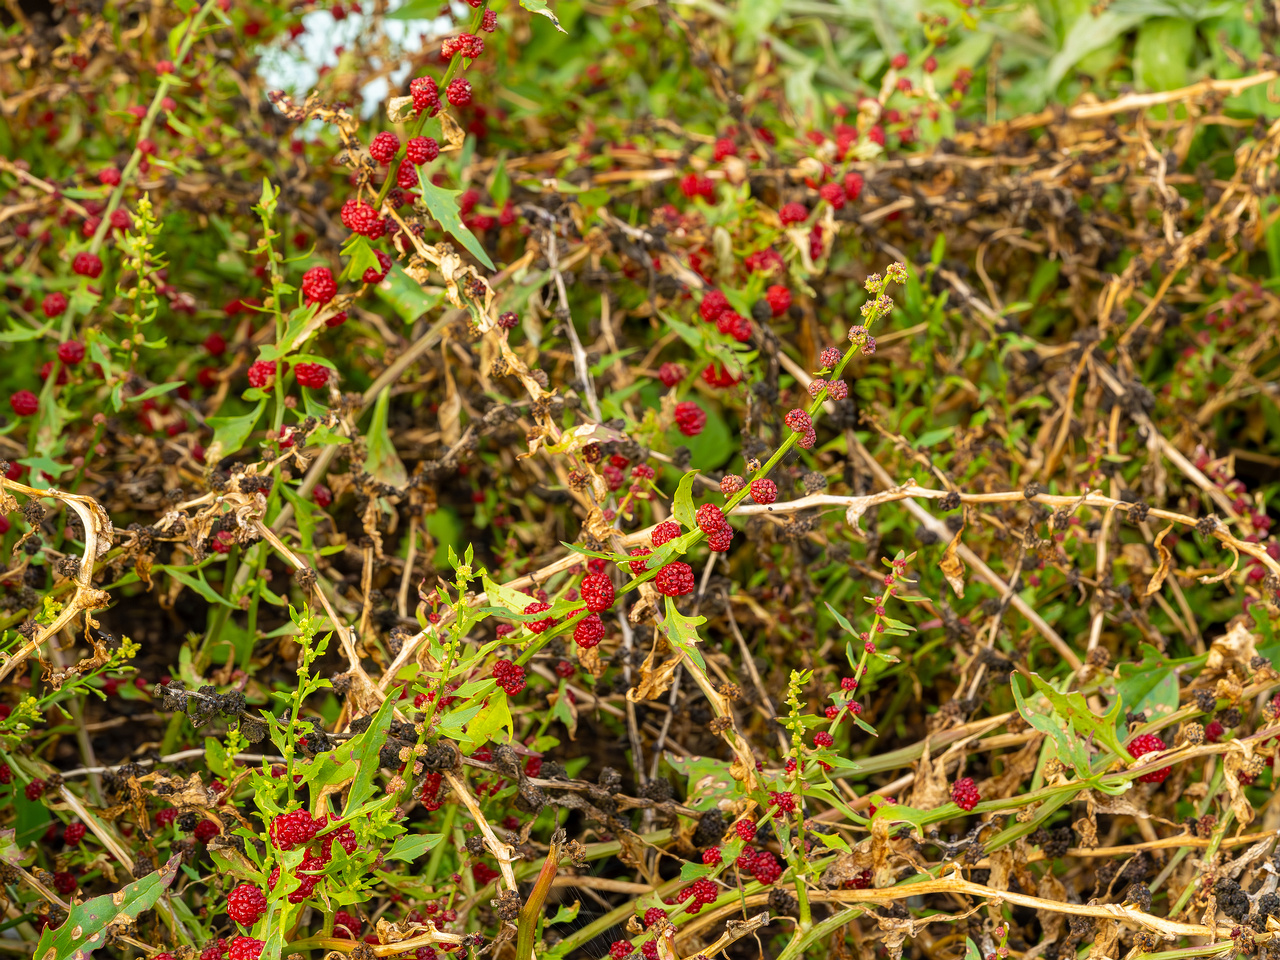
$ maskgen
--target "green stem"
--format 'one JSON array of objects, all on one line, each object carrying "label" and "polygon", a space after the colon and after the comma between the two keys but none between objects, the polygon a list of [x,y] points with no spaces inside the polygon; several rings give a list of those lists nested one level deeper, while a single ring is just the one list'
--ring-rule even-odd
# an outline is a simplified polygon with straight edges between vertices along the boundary
[{"label": "green stem", "polygon": [[432,852],[424,878],[425,884],[433,884],[439,872],[445,850],[448,845],[445,839],[451,835],[453,823],[458,807],[457,803],[450,803],[445,808],[444,821],[441,828],[441,839]]},{"label": "green stem", "polygon": [[[518,920],[518,931],[515,955],[516,960],[532,960],[536,934],[543,912],[543,906],[557,872],[560,844],[553,839],[549,852],[542,865],[534,886],[520,912]],[[563,831],[557,831],[559,836],[563,837]]]},{"label": "green stem", "polygon": [[788,944],[778,956],[778,960],[791,960],[802,955],[809,946],[835,931],[863,913],[863,908],[850,908],[838,912],[799,934]]}]

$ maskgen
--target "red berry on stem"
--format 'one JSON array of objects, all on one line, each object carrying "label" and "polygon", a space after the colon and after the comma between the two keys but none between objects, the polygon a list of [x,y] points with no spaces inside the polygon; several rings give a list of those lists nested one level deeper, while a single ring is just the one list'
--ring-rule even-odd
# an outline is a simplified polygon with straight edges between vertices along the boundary
[{"label": "red berry on stem", "polygon": [[809,212],[803,204],[796,202],[791,202],[784,205],[779,211],[779,217],[783,225],[785,226],[795,223],[803,222],[808,219]]},{"label": "red berry on stem", "polygon": [[277,362],[260,360],[254,362],[249,368],[248,377],[251,387],[263,388],[275,379]]},{"label": "red berry on stem", "polygon": [[377,161],[383,164],[389,164],[394,158],[399,148],[399,140],[394,133],[384,131],[377,134],[373,139],[370,145],[370,154]]},{"label": "red berry on stem", "polygon": [[472,102],[472,88],[470,82],[463,78],[456,78],[451,80],[446,90],[446,95],[450,104],[457,107],[466,106]]},{"label": "red berry on stem", "polygon": [[419,113],[434,111],[439,105],[438,87],[434,79],[430,77],[420,77],[411,81],[410,90],[415,111]]},{"label": "red berry on stem", "polygon": [[310,269],[303,276],[301,284],[301,290],[308,304],[315,303],[321,304],[329,302],[337,292],[337,285],[330,269],[323,266],[318,266]]},{"label": "red berry on stem", "polygon": [[95,280],[102,272],[103,266],[101,259],[95,254],[87,252],[80,252],[73,260],[72,269],[75,274]]},{"label": "red berry on stem", "polygon": [[32,415],[38,410],[38,398],[32,392],[25,390],[19,390],[10,396],[10,405],[16,415],[23,417]]},{"label": "red berry on stem", "polygon": [[247,883],[240,883],[227,896],[227,913],[235,921],[246,927],[252,927],[266,910],[267,902],[265,894],[257,887]]},{"label": "red berry on stem", "polygon": [[614,603],[615,591],[612,581],[605,574],[593,574],[584,578],[581,587],[581,595],[589,610],[597,613],[606,609]]},{"label": "red berry on stem", "polygon": [[[1132,757],[1136,759],[1146,754],[1166,749],[1166,745],[1162,739],[1154,734],[1149,733],[1137,736],[1127,746],[1128,751]],[[1138,781],[1148,783],[1162,783],[1172,771],[1172,766],[1159,769],[1139,776]]]},{"label": "red berry on stem", "polygon": [[775,502],[777,498],[777,486],[773,480],[766,478],[761,478],[751,482],[750,490],[753,501],[757,504],[766,505]]},{"label": "red berry on stem", "polygon": [[651,532],[650,536],[653,547],[659,547],[673,539],[681,535],[681,529],[679,523],[672,520],[668,520],[656,525]]},{"label": "red berry on stem", "polygon": [[951,786],[951,800],[965,811],[971,811],[981,799],[973,779],[969,777],[957,779]]},{"label": "red berry on stem", "polygon": [[67,297],[62,292],[54,292],[46,295],[43,300],[42,305],[42,310],[47,318],[51,318],[61,315],[66,309],[68,305]]},{"label": "red berry on stem", "polygon": [[655,586],[662,594],[672,597],[677,597],[692,592],[695,584],[695,580],[691,565],[678,561],[667,564],[658,570],[654,580]]},{"label": "red berry on stem", "polygon": [[83,839],[87,832],[86,827],[83,823],[77,822],[72,822],[65,827],[63,838],[64,844],[71,847],[77,846]]},{"label": "red berry on stem", "polygon": [[83,361],[86,354],[84,345],[77,341],[65,341],[58,346],[58,356],[62,363],[68,365],[76,365]]},{"label": "red berry on stem", "polygon": [[598,645],[604,635],[604,624],[597,613],[589,613],[575,625],[574,634],[574,641],[580,647],[587,649]]},{"label": "red berry on stem", "polygon": [[690,437],[699,435],[706,424],[706,414],[694,401],[682,401],[676,405],[675,412],[676,425],[683,435]]},{"label": "red berry on stem", "polygon": [[439,146],[436,140],[430,137],[418,136],[409,140],[406,146],[406,158],[412,165],[421,165],[436,159],[440,154]]},{"label": "red berry on stem", "polygon": [[330,376],[330,370],[320,363],[298,363],[294,370],[295,376],[300,386],[312,388],[321,388],[327,384]]}]

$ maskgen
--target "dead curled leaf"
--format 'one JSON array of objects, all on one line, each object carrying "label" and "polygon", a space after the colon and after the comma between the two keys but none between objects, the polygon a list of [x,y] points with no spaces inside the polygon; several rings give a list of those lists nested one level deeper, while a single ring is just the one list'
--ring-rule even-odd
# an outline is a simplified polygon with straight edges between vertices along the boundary
[{"label": "dead curled leaf", "polygon": [[960,529],[956,532],[946,548],[939,562],[939,568],[958,597],[963,598],[965,586],[964,581],[964,565],[956,554],[967,523],[962,522]]},{"label": "dead curled leaf", "polygon": [[1230,626],[1227,632],[1213,640],[1204,669],[1206,675],[1215,675],[1224,673],[1233,666],[1240,665],[1246,672],[1252,670],[1250,662],[1257,654],[1255,637],[1247,628],[1243,619],[1237,619]]},{"label": "dead curled leaf", "polygon": [[1157,534],[1153,544],[1157,552],[1159,561],[1156,569],[1145,591],[1144,596],[1151,596],[1158,592],[1169,574],[1172,557],[1171,551],[1164,544],[1164,539],[1174,528],[1174,524],[1170,524]]},{"label": "dead curled leaf", "polygon": [[659,647],[664,653],[669,651],[664,641],[657,639],[641,667],[637,684],[627,692],[626,696],[629,701],[636,703],[655,699],[665,693],[672,683],[675,670],[683,660],[683,655],[679,653],[658,663]]}]

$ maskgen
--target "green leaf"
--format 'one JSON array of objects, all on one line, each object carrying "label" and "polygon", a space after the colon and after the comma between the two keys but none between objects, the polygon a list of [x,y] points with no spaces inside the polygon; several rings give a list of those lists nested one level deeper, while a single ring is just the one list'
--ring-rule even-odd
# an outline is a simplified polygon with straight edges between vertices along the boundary
[{"label": "green leaf", "polygon": [[154,872],[112,894],[103,895],[72,907],[65,922],[56,928],[45,928],[32,956],[41,960],[85,960],[93,951],[108,942],[104,932],[107,926],[119,920],[134,920],[142,912],[152,908],[175,878],[182,856],[176,855],[169,859],[162,871]]},{"label": "green leaf", "polygon": [[572,905],[560,904],[555,915],[545,922],[551,924],[575,921],[578,916],[580,908],[580,901],[575,900]]},{"label": "green leaf", "polygon": [[341,250],[342,255],[349,258],[341,276],[339,280],[359,280],[367,269],[379,269],[380,265],[376,255],[369,242],[365,236],[353,233],[344,244]]},{"label": "green leaf", "polygon": [[814,832],[811,835],[829,849],[834,849],[846,852],[850,852],[850,848],[848,844],[842,837],[837,834],[830,834]]},{"label": "green leaf", "polygon": [[982,956],[977,946],[971,938],[966,938],[965,943],[966,947],[965,954],[965,960],[982,960]]},{"label": "green leaf", "polygon": [[499,584],[489,578],[487,574],[482,576],[482,582],[488,602],[497,604],[516,615],[523,616],[523,611],[533,600],[530,596],[505,585]]},{"label": "green leaf", "polygon": [[1179,703],[1179,688],[1173,665],[1166,662],[1157,649],[1149,644],[1140,644],[1140,651],[1143,658],[1141,663],[1123,662],[1118,667],[1119,679],[1116,686],[1118,696],[1125,710],[1132,713],[1143,712],[1158,719],[1178,709]]},{"label": "green leaf", "polygon": [[0,332],[0,342],[19,342],[36,340],[53,330],[53,323],[51,322],[40,328],[35,328],[15,325],[11,322],[9,331]]},{"label": "green leaf", "polygon": [[699,471],[693,470],[684,474],[678,485],[673,505],[673,516],[687,531],[696,528],[696,514],[692,498],[692,488]]},{"label": "green leaf", "polygon": [[511,194],[511,181],[505,166],[505,159],[500,159],[494,172],[492,184],[490,188],[490,194],[496,207],[502,208]]},{"label": "green leaf", "polygon": [[954,433],[954,426],[947,426],[937,429],[928,431],[920,436],[915,443],[915,447],[919,449],[925,449],[934,446],[947,439]]},{"label": "green leaf", "polygon": [[207,420],[208,425],[214,428],[215,434],[209,448],[210,453],[209,462],[214,463],[221,458],[239,451],[256,426],[266,407],[266,400],[259,402],[251,413],[240,416],[212,417]]},{"label": "green leaf", "polygon": [[826,605],[828,609],[835,618],[844,631],[854,636],[858,636],[858,633],[854,629],[849,621],[838,611],[834,608],[830,602],[827,602]]},{"label": "green leaf", "polygon": [[488,697],[488,702],[468,727],[468,733],[476,742],[483,743],[492,739],[494,734],[503,728],[507,729],[510,735],[514,736],[513,723],[506,694],[495,692]]},{"label": "green leaf", "polygon": [[153,572],[166,572],[173,577],[199,594],[211,603],[220,604],[238,610],[238,606],[226,600],[204,579],[203,572],[197,578],[172,567],[161,566],[153,568]]},{"label": "green leaf", "polygon": [[443,834],[421,834],[410,836],[401,836],[394,841],[389,852],[385,855],[384,859],[410,862],[420,857],[438,845],[443,838]]},{"label": "green leaf", "polygon": [[424,314],[440,305],[444,297],[443,290],[437,290],[433,293],[424,290],[422,286],[407,275],[399,264],[393,264],[392,269],[384,280],[373,287],[375,295],[393,309],[405,323],[412,323]]},{"label": "green leaf", "polygon": [[680,879],[682,883],[691,881],[705,877],[711,874],[714,869],[710,866],[687,861],[682,864]]},{"label": "green leaf", "polygon": [[127,402],[138,402],[166,394],[174,390],[183,385],[184,381],[178,380],[164,383],[153,386],[141,393],[134,396],[129,397]]},{"label": "green leaf", "polygon": [[384,389],[379,393],[367,439],[368,454],[364,465],[365,471],[380,482],[399,489],[404,489],[408,483],[407,472],[397,453],[389,435],[387,424],[390,395],[390,389]]},{"label": "green leaf", "polygon": [[1109,750],[1121,758],[1128,755],[1116,733],[1116,725],[1123,708],[1121,700],[1117,697],[1105,716],[1099,717],[1090,710],[1083,695],[1077,691],[1063,695],[1037,674],[1032,673],[1031,678],[1036,687],[1049,701],[1060,718],[1071,722],[1074,727],[1083,733],[1090,733]]},{"label": "green leaf", "polygon": [[394,10],[388,12],[384,15],[386,19],[399,20],[428,19],[434,19],[439,15],[440,5],[438,0],[408,0],[404,4]]},{"label": "green leaf", "polygon": [[559,32],[566,33],[555,14],[550,10],[546,0],[520,0],[521,7],[533,13],[539,14],[548,18]]},{"label": "green leaf", "polygon": [[418,171],[422,197],[432,216],[445,229],[460,241],[466,249],[491,270],[496,269],[493,263],[475,236],[461,221],[459,208],[456,199],[461,191],[446,190],[433,184],[428,176],[426,166],[419,166]]},{"label": "green leaf", "polygon": [[375,794],[374,779],[378,773],[380,764],[379,757],[381,744],[385,742],[385,732],[391,723],[396,697],[388,696],[380,706],[368,728],[350,741],[351,755],[359,759],[359,767],[351,784],[343,818],[354,816],[366,801]]},{"label": "green leaf", "polygon": [[701,616],[693,617],[686,617],[679,612],[672,597],[668,596],[666,600],[666,606],[668,630],[667,634],[669,642],[686,655],[703,670],[706,671],[706,664],[697,646],[700,640],[695,627],[706,622],[706,618]]}]

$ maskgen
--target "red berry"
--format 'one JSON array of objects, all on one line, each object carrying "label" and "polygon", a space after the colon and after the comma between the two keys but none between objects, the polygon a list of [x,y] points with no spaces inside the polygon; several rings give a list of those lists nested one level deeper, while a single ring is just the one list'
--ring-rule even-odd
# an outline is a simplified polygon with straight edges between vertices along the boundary
[{"label": "red berry", "polygon": [[374,238],[381,235],[383,229],[381,221],[376,211],[373,207],[361,200],[352,198],[343,203],[340,213],[340,217],[344,225],[355,233]]},{"label": "red berry", "polygon": [[95,253],[83,252],[76,255],[73,261],[72,268],[74,273],[95,280],[102,272],[103,266],[101,259]]},{"label": "red berry", "polygon": [[359,919],[346,911],[340,910],[335,913],[333,928],[335,936],[344,939],[356,939],[363,925]]},{"label": "red berry", "polygon": [[838,210],[842,209],[846,203],[847,197],[843,187],[839,184],[834,182],[830,182],[823,185],[819,190],[820,197],[829,203],[833,209]]},{"label": "red berry", "polygon": [[730,309],[729,302],[723,292],[717,289],[712,289],[705,294],[699,306],[699,314],[705,322],[715,322],[723,311]]},{"label": "red berry", "polygon": [[703,533],[708,535],[724,527],[726,522],[723,512],[717,504],[705,503],[698,507],[695,515],[696,523]]},{"label": "red berry", "polygon": [[245,936],[237,936],[230,941],[228,949],[228,960],[259,960],[265,945],[264,941]]},{"label": "red berry", "polygon": [[959,807],[967,812],[972,810],[981,799],[973,779],[969,777],[957,779],[951,786],[951,798]]},{"label": "red berry", "polygon": [[68,305],[67,297],[62,292],[54,292],[46,295],[43,300],[42,305],[42,310],[47,318],[52,318],[61,315],[66,309]]},{"label": "red berry", "polygon": [[389,164],[394,158],[399,148],[399,140],[394,133],[384,131],[377,134],[371,142],[369,150],[372,157],[381,164]]},{"label": "red berry", "polygon": [[412,165],[421,165],[432,161],[438,157],[440,152],[438,143],[434,138],[423,136],[411,138],[406,145],[406,158]]},{"label": "red berry", "polygon": [[923,65],[924,72],[931,74],[937,70],[937,61],[935,57],[929,56],[924,60]]},{"label": "red berry", "polygon": [[315,303],[321,304],[329,302],[337,292],[337,286],[330,268],[322,266],[310,268],[303,276],[301,284],[301,290],[308,304]]},{"label": "red berry", "polygon": [[909,60],[908,54],[904,52],[900,52],[893,57],[891,61],[892,67],[897,70],[901,70],[907,67]]},{"label": "red berry", "polygon": [[[1167,749],[1164,741],[1156,735],[1148,733],[1136,737],[1128,744],[1127,748],[1130,755],[1136,759],[1146,754]],[[1160,784],[1168,777],[1172,770],[1172,766],[1162,768],[1142,775],[1137,779],[1141,782]]]},{"label": "red berry", "polygon": [[641,945],[641,952],[645,960],[658,960],[659,954],[656,939],[648,939]]},{"label": "red berry", "polygon": [[32,392],[25,390],[19,390],[10,396],[10,404],[15,414],[21,417],[33,415],[38,410],[38,398]]},{"label": "red berry", "polygon": [[584,578],[581,587],[581,597],[586,603],[588,610],[597,613],[606,609],[614,603],[615,591],[612,581],[606,576],[602,574],[593,574]]},{"label": "red berry", "polygon": [[708,546],[711,551],[719,553],[727,552],[731,547],[734,531],[730,526],[726,525],[708,535]]},{"label": "red berry", "polygon": [[203,819],[196,826],[193,832],[194,838],[201,843],[207,843],[214,837],[220,834],[221,830],[213,820]]},{"label": "red berry", "polygon": [[84,345],[77,341],[65,341],[60,344],[58,348],[58,356],[62,363],[68,365],[76,365],[83,361],[86,353]]},{"label": "red berry", "polygon": [[[525,623],[531,632],[537,633],[541,633],[555,625],[556,621],[554,617]],[[535,614],[543,612],[550,609],[550,604],[542,601],[536,601],[529,604],[522,612],[526,614]]]},{"label": "red berry", "polygon": [[729,157],[737,156],[737,147],[733,140],[726,138],[720,138],[715,141],[714,148],[714,160],[718,163]]},{"label": "red berry", "polygon": [[822,748],[827,748],[833,746],[834,742],[834,738],[829,732],[823,731],[819,731],[814,734],[813,741],[815,747]]},{"label": "red berry", "polygon": [[420,114],[424,112],[433,112],[439,105],[438,87],[434,79],[430,77],[420,77],[411,81],[410,90],[415,111]]},{"label": "red berry", "polygon": [[64,871],[54,873],[54,887],[59,893],[66,894],[71,894],[78,888],[78,882],[74,873]]},{"label": "red berry", "polygon": [[856,202],[859,198],[864,185],[864,178],[858,173],[852,172],[845,175],[844,180],[844,186],[845,192],[849,200]]},{"label": "red berry", "polygon": [[624,960],[633,953],[632,945],[629,941],[623,940],[613,941],[609,949],[609,953],[613,960]]},{"label": "red berry", "polygon": [[828,396],[833,400],[840,401],[846,399],[849,391],[848,384],[842,380],[836,380],[828,382]]},{"label": "red berry", "polygon": [[368,268],[363,272],[362,281],[367,284],[374,284],[381,283],[391,271],[393,262],[389,256],[381,251],[374,251],[379,264],[378,268]]},{"label": "red berry", "polygon": [[105,168],[99,172],[98,177],[100,183],[109,186],[117,186],[121,181],[121,171],[117,168],[112,166]]},{"label": "red berry", "polygon": [[525,674],[523,667],[505,659],[499,659],[494,665],[492,673],[494,677],[509,696],[514,697],[526,687]]},{"label": "red berry", "polygon": [[72,847],[77,846],[83,839],[86,834],[86,827],[83,823],[77,822],[73,822],[68,824],[64,831],[63,840],[66,845]]},{"label": "red berry", "polygon": [[750,872],[757,881],[766,886],[774,883],[781,877],[782,867],[773,853],[763,849],[751,860]]},{"label": "red berry", "polygon": [[787,426],[797,433],[804,433],[812,428],[812,421],[809,415],[803,410],[797,408],[790,410],[783,420]]},{"label": "red berry", "polygon": [[265,894],[257,887],[247,883],[240,883],[227,896],[227,913],[236,922],[246,927],[252,927],[266,910],[267,902]]},{"label": "red berry", "polygon": [[259,388],[265,387],[275,379],[277,362],[260,360],[254,362],[248,369],[248,378],[251,386]]},{"label": "red berry", "polygon": [[775,284],[768,287],[765,293],[765,298],[771,310],[773,317],[778,318],[787,311],[792,301],[791,292],[787,287]]},{"label": "red berry", "polygon": [[319,826],[306,809],[299,808],[293,811],[279,815],[273,820],[270,829],[270,836],[273,844],[280,850],[290,850],[310,842],[318,832]]},{"label": "red berry", "polygon": [[749,843],[755,839],[757,828],[756,822],[752,817],[747,817],[737,822],[734,826],[736,833],[744,842]]},{"label": "red berry", "polygon": [[779,218],[784,226],[796,223],[802,222],[808,219],[809,212],[803,204],[796,202],[791,202],[784,205],[779,211]]},{"label": "red berry", "polygon": [[834,347],[830,347],[823,350],[820,356],[820,366],[824,368],[833,368],[840,363],[842,355],[840,351]]},{"label": "red berry", "polygon": [[675,412],[676,425],[682,434],[689,437],[697,436],[703,429],[707,419],[706,414],[694,401],[682,401],[676,405]]},{"label": "red berry", "polygon": [[574,640],[577,645],[585,649],[589,649],[598,645],[604,635],[604,624],[597,613],[589,613],[575,625],[574,634]]},{"label": "red berry", "polygon": [[466,79],[456,78],[451,80],[446,90],[446,95],[450,104],[457,107],[466,106],[472,102],[472,86]]},{"label": "red berry", "polygon": [[733,474],[726,474],[721,480],[719,486],[721,493],[725,496],[732,496],[742,489],[745,484],[744,479],[740,476]]},{"label": "red berry", "polygon": [[770,796],[771,803],[784,813],[794,813],[796,809],[796,800],[794,794],[790,792],[772,792]]},{"label": "red berry", "polygon": [[12,770],[8,763],[0,763],[0,784],[7,785],[12,782]]},{"label": "red berry", "polygon": [[666,565],[659,569],[654,580],[655,586],[662,594],[672,597],[677,597],[692,592],[695,582],[693,571],[689,564],[677,561]]},{"label": "red berry", "polygon": [[331,373],[328,368],[318,363],[298,363],[294,370],[295,376],[300,386],[312,388],[321,388],[327,384]]},{"label": "red berry", "polygon": [[1217,743],[1225,732],[1225,727],[1219,720],[1215,719],[1205,726],[1205,741],[1213,743]]},{"label": "red berry", "polygon": [[226,341],[219,333],[212,333],[207,337],[203,343],[203,347],[211,356],[216,357],[223,355],[226,349]]},{"label": "red berry", "polygon": [[753,501],[757,504],[766,505],[775,502],[777,498],[777,486],[773,480],[766,478],[761,478],[751,482],[750,490]]},{"label": "red berry", "polygon": [[683,366],[677,363],[667,362],[662,365],[659,370],[659,378],[663,385],[669,388],[674,386],[682,380],[688,374]]},{"label": "red berry", "polygon": [[705,849],[702,853],[701,858],[704,865],[716,865],[722,862],[722,850],[717,846],[713,846]]},{"label": "red berry", "polygon": [[497,23],[496,14],[493,10],[486,9],[482,17],[481,30],[492,33],[496,30]]},{"label": "red berry", "polygon": [[[647,571],[647,561],[639,560],[628,561],[628,565],[633,575],[638,576]],[[636,547],[629,550],[629,555],[635,557],[640,557],[649,555],[652,551],[644,547]]]},{"label": "red berry", "polygon": [[675,521],[669,520],[656,525],[651,532],[651,541],[654,547],[659,547],[681,535],[680,525]]}]

